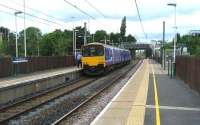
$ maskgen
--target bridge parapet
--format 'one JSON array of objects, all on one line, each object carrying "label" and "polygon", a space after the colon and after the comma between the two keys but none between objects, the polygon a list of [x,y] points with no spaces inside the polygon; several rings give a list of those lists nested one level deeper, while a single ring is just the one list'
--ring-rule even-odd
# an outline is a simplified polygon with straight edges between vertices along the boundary
[{"label": "bridge parapet", "polygon": [[152,44],[144,43],[124,43],[120,46],[122,46],[126,49],[133,49],[137,50],[142,49],[153,49],[151,45]]}]

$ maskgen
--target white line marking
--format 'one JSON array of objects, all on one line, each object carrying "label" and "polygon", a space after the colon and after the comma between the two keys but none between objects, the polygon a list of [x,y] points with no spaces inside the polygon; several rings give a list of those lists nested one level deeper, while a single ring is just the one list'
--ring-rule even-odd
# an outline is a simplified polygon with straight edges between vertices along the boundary
[{"label": "white line marking", "polygon": [[113,103],[115,99],[116,101],[116,99],[121,93],[125,88],[131,81],[135,76],[139,70],[140,70],[143,65],[144,61],[142,61],[142,64],[140,66],[128,81],[120,90],[114,97],[106,106],[100,113],[91,123],[90,125],[95,125],[95,124],[99,119],[102,115],[103,117],[103,115],[109,108],[112,102]]},{"label": "white line marking", "polygon": [[[173,110],[177,110],[190,111],[200,111],[200,108],[184,107],[180,107],[172,106],[160,106],[160,109],[166,109]],[[155,105],[146,105],[146,108],[151,108],[155,109]]]}]

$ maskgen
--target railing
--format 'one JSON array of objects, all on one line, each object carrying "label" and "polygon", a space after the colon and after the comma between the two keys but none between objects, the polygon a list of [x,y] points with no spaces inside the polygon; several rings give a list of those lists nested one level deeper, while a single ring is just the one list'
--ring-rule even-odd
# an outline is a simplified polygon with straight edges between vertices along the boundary
[{"label": "railing", "polygon": [[27,56],[26,61],[14,60],[8,57],[4,58],[0,58],[0,77],[5,77],[13,75],[22,74],[30,73],[34,72],[39,71],[50,69],[60,68],[75,65],[73,56],[46,56],[44,57],[28,57]]}]

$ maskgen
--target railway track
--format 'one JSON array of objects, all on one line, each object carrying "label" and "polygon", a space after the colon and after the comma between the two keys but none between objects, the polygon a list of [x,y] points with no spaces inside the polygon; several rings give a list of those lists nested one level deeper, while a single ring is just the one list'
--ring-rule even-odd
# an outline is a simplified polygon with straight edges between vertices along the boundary
[{"label": "railway track", "polygon": [[23,114],[27,113],[34,109],[38,108],[38,107],[58,98],[84,86],[91,83],[97,79],[98,78],[83,78],[79,80],[75,82],[74,82],[69,85],[68,84],[60,86],[50,91],[47,91],[47,92],[22,101],[17,103],[0,109],[0,125],[2,125],[6,124],[11,120],[17,118]]},{"label": "railway track", "polygon": [[75,107],[70,111],[57,120],[53,123],[51,124],[54,125],[64,125],[66,123],[67,119],[71,114],[75,112],[80,108],[82,107],[96,97],[105,90],[107,89],[119,80],[125,76],[127,72],[125,71],[123,72],[118,72],[114,75],[105,81],[105,82],[109,83],[108,82],[110,83],[104,86],[94,93],[88,97],[78,105]]}]

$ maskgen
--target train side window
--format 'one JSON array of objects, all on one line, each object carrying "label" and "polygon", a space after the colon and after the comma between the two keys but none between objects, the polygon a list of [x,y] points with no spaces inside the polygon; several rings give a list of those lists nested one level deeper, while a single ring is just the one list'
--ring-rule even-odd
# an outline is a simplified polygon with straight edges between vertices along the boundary
[{"label": "train side window", "polygon": [[103,54],[103,49],[100,47],[98,47],[97,50],[97,56],[102,56]]},{"label": "train side window", "polygon": [[106,60],[110,60],[111,58],[110,53],[111,55],[110,50],[109,48],[105,48],[105,55],[106,53],[105,57],[106,55]]}]

